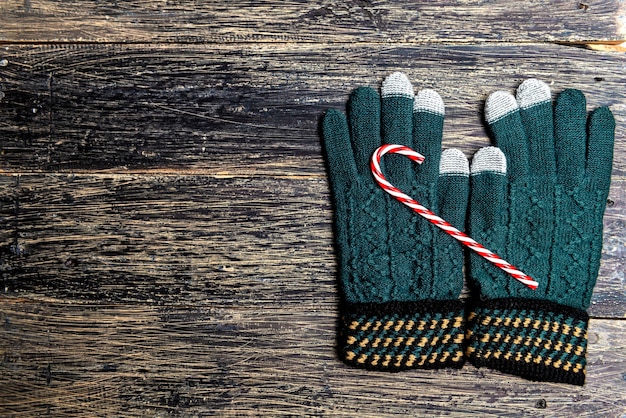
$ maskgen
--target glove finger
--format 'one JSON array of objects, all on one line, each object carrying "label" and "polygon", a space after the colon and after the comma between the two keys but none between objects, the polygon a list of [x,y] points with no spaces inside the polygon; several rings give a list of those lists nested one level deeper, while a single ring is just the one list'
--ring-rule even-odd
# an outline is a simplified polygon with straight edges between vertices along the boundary
[{"label": "glove finger", "polygon": [[553,123],[553,113],[550,88],[543,82],[536,79],[528,79],[519,86],[516,97],[520,110],[521,118],[528,141],[530,174],[541,176],[553,177],[556,171],[556,166],[553,134],[554,130]]},{"label": "glove finger", "polygon": [[588,130],[589,135],[587,157],[588,155],[587,168],[587,173],[595,183],[599,189],[607,193],[610,185],[612,166],[614,142],[615,121],[612,113],[608,107],[601,107],[592,112],[589,119]]},{"label": "glove finger", "polygon": [[[470,236],[502,257],[507,257],[503,253],[506,245],[508,219],[506,198],[507,178],[506,174],[507,166],[507,160],[503,152],[495,147],[487,147],[479,150],[473,158],[471,168],[471,190],[468,223]],[[471,277],[479,288],[480,293],[483,297],[491,299],[508,296],[508,276],[499,269],[478,255],[471,252],[470,257]]]},{"label": "glove finger", "polygon": [[[412,134],[414,94],[412,85],[405,74],[397,72],[387,77],[383,82],[381,90],[382,96],[382,136],[384,143],[405,145],[413,148]],[[403,190],[412,185],[413,181],[414,163],[402,156],[390,156],[385,160],[386,174],[391,183]]]},{"label": "glove finger", "polygon": [[554,131],[556,156],[557,178],[561,184],[572,187],[578,185],[585,169],[587,139],[586,126],[587,117],[586,112],[586,101],[582,92],[574,89],[566,89],[557,97],[555,108]]},{"label": "glove finger", "polygon": [[323,117],[322,127],[325,153],[329,167],[331,179],[335,182],[338,181],[346,181],[349,179],[356,179],[357,173],[352,147],[350,143],[350,137],[348,125],[346,118],[343,113],[334,109],[329,109]]},{"label": "glove finger", "polygon": [[433,90],[427,89],[419,92],[415,98],[413,108],[413,121],[412,125],[413,129],[413,139],[414,149],[423,155],[426,158],[420,166],[414,165],[414,169],[416,174],[416,183],[425,185],[432,184],[438,179],[441,153],[441,147],[444,117],[445,110],[443,101],[440,95]]},{"label": "glove finger", "polygon": [[[438,190],[437,205],[434,209],[435,213],[458,229],[464,230],[469,190],[469,164],[467,159],[461,151],[456,149],[448,149],[442,152],[437,186]],[[455,239],[442,231],[436,231],[433,239],[434,257],[433,261],[434,279],[431,283],[432,287],[431,293],[434,299],[456,299],[461,292],[463,285],[463,248]]]},{"label": "glove finger", "polygon": [[468,200],[469,188],[469,163],[463,152],[457,149],[447,149],[442,154],[441,158],[438,182],[438,201],[435,209],[437,214],[457,228],[463,230],[464,226]]},{"label": "glove finger", "polygon": [[497,91],[489,96],[485,105],[485,114],[486,120],[489,125],[495,144],[505,154],[508,167],[508,176],[512,182],[528,174],[529,170],[528,142],[525,133],[516,99],[507,92]]},{"label": "glove finger", "polygon": [[351,94],[348,104],[350,135],[357,172],[363,176],[371,176],[370,171],[370,159],[375,150],[382,144],[380,136],[380,98],[377,92],[371,88],[367,87],[360,87]]}]

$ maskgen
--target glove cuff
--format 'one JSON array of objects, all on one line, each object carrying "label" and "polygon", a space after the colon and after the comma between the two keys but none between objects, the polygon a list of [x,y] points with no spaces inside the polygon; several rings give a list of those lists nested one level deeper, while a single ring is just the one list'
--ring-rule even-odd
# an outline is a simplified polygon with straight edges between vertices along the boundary
[{"label": "glove cuff", "polygon": [[459,368],[463,366],[464,313],[463,304],[459,300],[446,301],[425,300],[413,302],[363,303],[344,303],[339,325],[338,348],[340,358],[349,365],[365,369],[392,372],[417,368],[423,369],[452,368]]},{"label": "glove cuff", "polygon": [[468,316],[466,337],[467,343],[466,354],[469,361],[477,367],[484,366],[531,380],[583,385],[585,380],[588,316],[584,311],[552,302],[537,300],[505,298],[487,301],[472,309]]}]

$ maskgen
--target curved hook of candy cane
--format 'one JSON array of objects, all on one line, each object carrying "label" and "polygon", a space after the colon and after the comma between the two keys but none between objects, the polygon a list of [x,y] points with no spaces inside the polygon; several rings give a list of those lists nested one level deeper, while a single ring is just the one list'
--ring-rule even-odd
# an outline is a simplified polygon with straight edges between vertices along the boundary
[{"label": "curved hook of candy cane", "polygon": [[381,170],[380,163],[382,156],[388,153],[403,155],[420,164],[425,160],[425,157],[408,147],[402,145],[390,144],[385,144],[376,149],[372,157],[370,166],[373,176],[381,188],[402,203],[457,240],[463,245],[469,248],[528,287],[533,290],[537,289],[538,283],[533,279],[461,231],[460,231],[444,220],[393,185],[387,180]]}]

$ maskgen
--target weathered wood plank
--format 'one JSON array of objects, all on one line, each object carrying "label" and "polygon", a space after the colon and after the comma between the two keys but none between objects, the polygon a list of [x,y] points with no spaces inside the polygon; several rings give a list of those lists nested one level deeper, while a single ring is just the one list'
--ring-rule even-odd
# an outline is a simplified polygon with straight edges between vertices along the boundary
[{"label": "weathered wood plank", "polygon": [[[20,252],[12,251],[10,246],[0,247],[3,270],[0,286],[9,295],[93,304],[134,303],[140,305],[201,304],[208,299],[213,307],[247,304],[297,306],[302,303],[332,302],[336,296],[335,267],[328,186],[325,176],[279,177],[242,177],[117,175],[21,175],[18,187],[2,198],[9,208],[17,207],[16,219],[8,223]],[[603,262],[590,313],[598,317],[626,318],[626,283],[622,274],[626,269],[626,221],[626,180],[622,179],[613,185],[613,203],[606,212]]]},{"label": "weathered wood plank", "polygon": [[[330,415],[389,416],[394,415],[521,416],[617,416],[626,413],[624,383],[626,295],[626,234],[625,122],[623,56],[552,45],[411,46],[385,45],[234,44],[228,45],[130,45],[8,46],[0,55],[0,169],[6,174],[0,180],[0,416],[55,415],[163,416],[168,415]],[[460,146],[468,155],[487,142],[481,120],[482,102],[496,88],[512,89],[528,74],[554,83],[554,88],[579,87],[588,94],[590,107],[609,103],[619,119],[614,177],[605,223],[603,265],[592,303],[588,385],[582,389],[534,383],[469,366],[459,372],[413,372],[390,376],[348,369],[338,362],[333,351],[337,302],[328,192],[317,132],[318,117],[330,106],[343,107],[349,91],[360,84],[376,86],[385,75],[398,68],[407,71],[419,86],[436,87],[447,101],[446,144]]]},{"label": "weathered wood plank", "polygon": [[16,295],[37,295],[54,299],[107,303],[120,301],[154,304],[202,301],[210,298],[215,306],[246,300],[259,302],[278,301],[282,304],[299,304],[303,292],[308,289],[314,299],[334,294],[333,255],[330,222],[330,206],[325,178],[241,178],[223,179],[206,176],[63,176],[21,176],[15,198],[19,213],[15,233],[23,250],[20,256],[3,247],[3,288]]},{"label": "weathered wood plank", "polygon": [[[15,233],[19,219],[17,215],[15,203],[16,201],[16,181],[14,177],[0,175],[0,248],[7,254],[11,253],[16,255],[19,250],[15,245]],[[4,273],[6,265],[0,260],[0,278]],[[4,290],[0,284],[0,293]],[[1,260],[5,260],[4,256]]]},{"label": "weathered wood plank", "polygon": [[[417,88],[435,87],[447,103],[445,145],[461,147],[468,155],[488,143],[481,116],[485,96],[498,89],[512,89],[530,75],[552,83],[556,92],[568,87],[581,88],[588,96],[589,107],[609,104],[617,117],[618,157],[624,150],[623,142],[626,135],[626,77],[623,54],[591,51],[556,45],[527,45],[397,46],[379,45],[258,44],[254,45],[127,46],[89,45],[8,47],[0,55],[7,62],[0,73],[0,87],[4,97],[0,101],[0,168],[6,172],[58,171],[163,172],[214,174],[250,173],[276,175],[320,174],[318,121],[328,107],[344,107],[349,92],[360,85],[378,86],[383,77],[398,69],[408,72]],[[625,174],[626,158],[616,158],[615,174]]]},{"label": "weathered wood plank", "polygon": [[433,2],[405,1],[392,2],[354,1],[327,1],[305,2],[299,1],[211,2],[153,1],[149,2],[133,1],[115,2],[6,0],[0,7],[0,40],[14,42],[210,42],[269,41],[364,42],[410,42],[553,41],[585,42],[623,39],[626,29],[621,27],[619,19],[624,14],[622,2],[612,0],[579,2],[562,0],[546,4],[541,2],[479,1],[463,2],[443,1]]},{"label": "weathered wood plank", "polygon": [[246,300],[237,300],[229,307],[215,306],[212,299],[188,305],[152,307],[137,305],[77,305],[60,301],[51,303],[11,297],[0,297],[0,387],[3,401],[0,406],[2,416],[196,416],[206,414],[225,416],[259,415],[278,416],[428,416],[439,415],[499,417],[504,416],[586,417],[620,416],[626,412],[626,381],[623,376],[626,359],[626,335],[622,320],[591,320],[587,385],[581,388],[555,384],[536,383],[467,365],[460,371],[413,371],[397,374],[375,373],[351,369],[340,363],[334,355],[335,309],[327,298],[320,305],[305,297],[301,304],[284,306],[277,300],[259,306]]},{"label": "weathered wood plank", "polygon": [[[7,0],[0,4],[0,220],[0,416],[367,416],[626,416],[626,169],[626,79],[623,54],[546,44],[604,42],[625,39],[626,12],[618,0],[533,2],[482,1],[450,2],[374,2],[352,1],[214,3],[163,1],[100,2]],[[446,146],[459,146],[468,156],[487,143],[481,115],[485,97],[495,89],[512,89],[529,75],[551,82],[555,91],[572,86],[588,94],[589,106],[611,105],[618,122],[614,177],[606,216],[602,265],[591,308],[588,383],[582,388],[531,382],[467,365],[462,371],[415,371],[392,375],[349,369],[338,361],[333,349],[338,306],[330,205],[318,134],[318,120],[327,107],[343,107],[351,89],[361,85],[378,86],[383,77],[395,70],[407,71],[418,87],[436,87],[447,103]]]}]

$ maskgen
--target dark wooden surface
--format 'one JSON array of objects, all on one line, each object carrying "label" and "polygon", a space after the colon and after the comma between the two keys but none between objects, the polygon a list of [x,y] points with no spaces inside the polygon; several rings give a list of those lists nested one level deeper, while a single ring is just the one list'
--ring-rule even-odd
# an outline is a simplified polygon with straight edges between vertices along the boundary
[{"label": "dark wooden surface", "polygon": [[[227,3],[30,1],[0,3],[0,204],[0,417],[50,416],[478,416],[625,417],[626,408],[626,57],[614,43],[625,38],[623,5],[617,1],[579,2],[365,2],[281,2]],[[525,77],[537,77],[551,84],[555,92],[574,86],[587,93],[589,108],[609,104],[617,119],[616,156],[606,217],[602,265],[591,308],[587,384],[582,388],[531,382],[468,365],[459,371],[413,371],[390,375],[349,369],[337,360],[333,350],[338,303],[328,187],[318,132],[319,118],[328,107],[344,107],[350,90],[362,85],[378,87],[383,77],[396,70],[406,71],[417,88],[436,88],[446,101],[445,146],[459,147],[469,156],[488,143],[481,115],[486,96],[497,89],[513,90]]]},{"label": "dark wooden surface", "polygon": [[118,2],[4,0],[0,5],[4,17],[0,31],[0,40],[30,42],[108,42],[135,43],[139,42],[218,43],[266,41],[281,43],[290,42],[426,42],[430,43],[451,42],[465,43],[478,41],[509,42],[547,41],[588,42],[618,41],[624,39],[623,3],[615,0],[584,1],[556,0],[548,2],[515,2],[499,0],[479,0],[423,2],[408,0],[389,2],[362,0],[280,1],[261,0],[252,2],[186,1],[158,0],[149,2],[133,0]]}]

